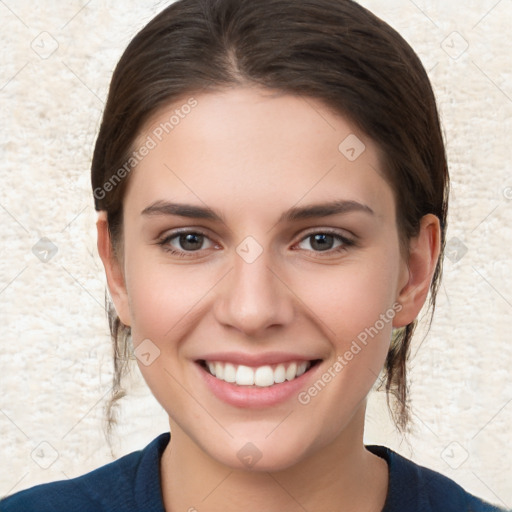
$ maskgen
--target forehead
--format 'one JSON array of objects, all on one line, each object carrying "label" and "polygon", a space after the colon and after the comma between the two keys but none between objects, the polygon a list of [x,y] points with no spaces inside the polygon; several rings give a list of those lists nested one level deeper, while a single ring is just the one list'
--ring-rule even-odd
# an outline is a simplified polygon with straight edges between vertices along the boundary
[{"label": "forehead", "polygon": [[275,204],[286,203],[290,206],[300,201],[312,202],[344,198],[369,203],[377,214],[394,215],[394,203],[392,191],[383,176],[380,152],[375,143],[348,120],[314,99],[255,88],[238,88],[219,92],[188,96],[157,111],[143,127],[134,146],[135,151],[145,145],[150,148],[136,166],[125,200],[134,201],[138,208],[144,208],[146,202],[157,199],[191,199],[248,212],[261,203],[268,209],[268,198],[273,197]]}]

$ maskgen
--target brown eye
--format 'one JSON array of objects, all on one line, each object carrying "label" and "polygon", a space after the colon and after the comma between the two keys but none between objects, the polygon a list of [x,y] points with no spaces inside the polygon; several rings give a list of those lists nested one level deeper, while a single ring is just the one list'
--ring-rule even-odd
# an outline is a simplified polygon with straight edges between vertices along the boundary
[{"label": "brown eye", "polygon": [[167,251],[177,254],[185,255],[188,253],[196,252],[214,247],[214,243],[205,235],[199,232],[193,231],[183,231],[172,234],[172,232],[158,243]]},{"label": "brown eye", "polygon": [[196,233],[190,233],[186,234],[182,234],[177,237],[180,248],[187,251],[193,251],[201,249],[205,239],[204,235]]},{"label": "brown eye", "polygon": [[354,244],[352,241],[338,234],[323,232],[317,232],[310,234],[301,240],[299,244],[299,248],[310,251],[319,252],[325,252],[333,250],[342,250]]},{"label": "brown eye", "polygon": [[335,241],[334,237],[332,235],[324,234],[316,234],[309,237],[310,241],[310,245],[314,250],[323,251],[327,250],[332,249]]}]

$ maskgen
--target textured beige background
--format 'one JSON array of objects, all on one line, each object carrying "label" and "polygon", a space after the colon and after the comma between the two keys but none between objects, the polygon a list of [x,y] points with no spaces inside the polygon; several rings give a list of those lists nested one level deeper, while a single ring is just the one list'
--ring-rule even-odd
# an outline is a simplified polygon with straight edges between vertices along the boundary
[{"label": "textured beige background", "polygon": [[[102,431],[103,408],[110,388],[111,369],[110,346],[103,308],[104,278],[95,247],[93,200],[89,187],[90,157],[111,72],[126,44],[167,2],[135,0],[114,3],[103,0],[48,2],[1,0],[0,5],[1,44],[0,85],[1,128],[0,265],[0,309],[2,332],[0,359],[0,496],[40,483],[79,475],[111,460]],[[365,0],[364,4],[400,31],[422,57],[436,90],[446,136],[453,183],[449,235],[449,249],[436,317],[429,337],[416,339],[411,378],[415,427],[406,441],[395,435],[379,394],[372,397],[365,442],[387,445],[422,464],[448,475],[468,490],[500,505],[512,508],[512,386],[511,381],[512,345],[510,324],[512,308],[511,226],[512,216],[512,76],[512,2],[508,0],[455,1]],[[165,415],[135,373],[131,393],[124,401],[115,446],[117,456],[140,448],[168,427]],[[43,237],[48,237],[59,250],[46,264],[35,256],[31,248]]]}]

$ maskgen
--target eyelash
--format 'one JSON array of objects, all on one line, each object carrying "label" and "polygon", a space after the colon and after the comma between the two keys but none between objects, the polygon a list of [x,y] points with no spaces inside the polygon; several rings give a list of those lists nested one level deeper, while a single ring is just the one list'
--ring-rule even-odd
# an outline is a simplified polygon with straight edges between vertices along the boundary
[{"label": "eyelash", "polygon": [[[312,252],[322,257],[323,254],[331,255],[346,251],[348,248],[357,246],[356,241],[331,230],[325,229],[327,230],[318,230],[310,232],[301,238],[298,243],[300,243],[314,236],[319,234],[332,236],[337,241],[341,242],[341,245],[337,247],[323,251],[316,251],[312,250],[307,252]],[[177,251],[169,245],[170,241],[180,236],[189,234],[200,235],[208,239],[208,235],[200,230],[187,230],[174,231],[156,243],[161,246],[164,251],[181,258],[188,258],[193,257],[194,253],[198,253],[202,250],[192,251]]]},{"label": "eyelash", "polygon": [[156,243],[161,246],[164,251],[181,258],[188,258],[193,257],[194,253],[198,253],[202,250],[194,251],[178,251],[168,245],[170,241],[180,236],[189,234],[200,235],[206,238],[209,238],[208,235],[200,230],[191,230],[188,229],[184,230],[179,230],[172,233],[166,236],[162,239]]}]

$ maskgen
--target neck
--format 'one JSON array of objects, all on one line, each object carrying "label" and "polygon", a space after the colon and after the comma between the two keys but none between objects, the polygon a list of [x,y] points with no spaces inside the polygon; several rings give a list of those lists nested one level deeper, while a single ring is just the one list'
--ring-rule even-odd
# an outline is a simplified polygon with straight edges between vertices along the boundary
[{"label": "neck", "polygon": [[302,512],[306,510],[314,510],[320,512],[331,510],[358,512],[380,512],[384,505],[388,487],[388,467],[386,461],[365,449],[363,439],[365,403],[343,431],[330,443],[288,468],[273,472],[252,470],[248,471],[227,467],[211,457],[196,444],[175,424],[171,425],[172,438],[161,459],[161,472],[164,507],[167,512],[183,511],[198,512],[205,510],[216,512],[275,510],[282,512]]}]

